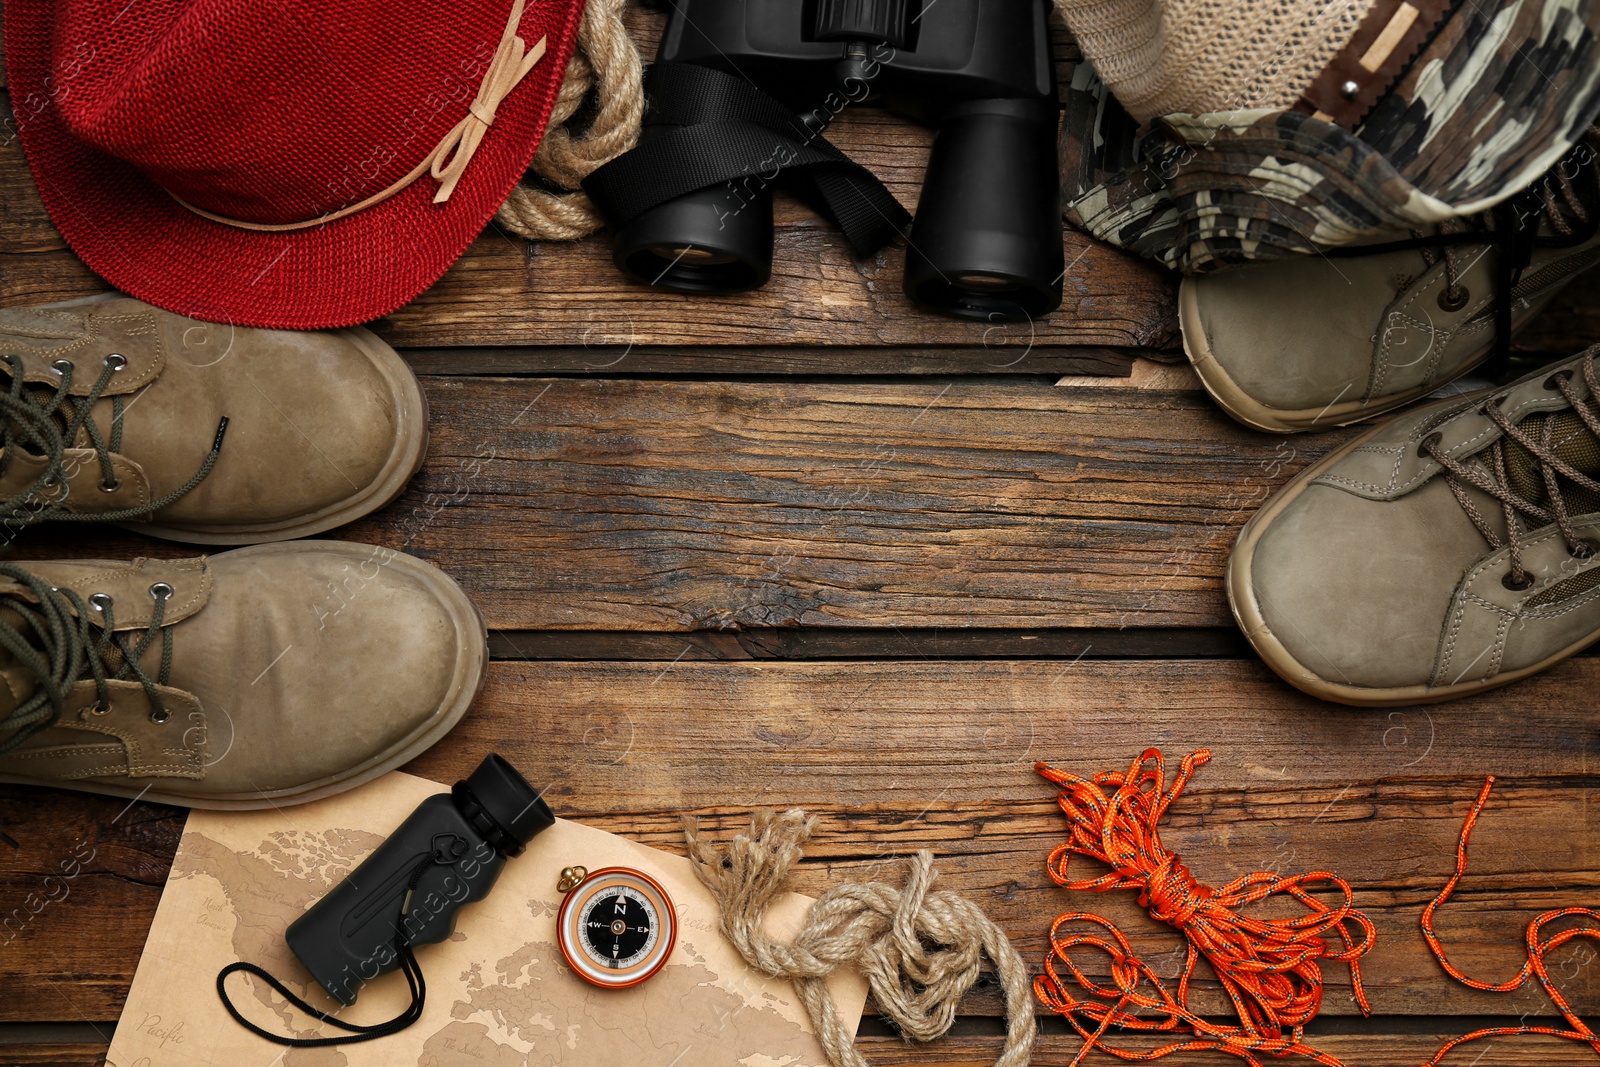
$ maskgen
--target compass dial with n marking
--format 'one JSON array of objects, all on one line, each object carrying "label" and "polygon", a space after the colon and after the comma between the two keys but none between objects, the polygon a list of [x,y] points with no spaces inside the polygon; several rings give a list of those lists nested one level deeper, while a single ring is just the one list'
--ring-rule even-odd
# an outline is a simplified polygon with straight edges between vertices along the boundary
[{"label": "compass dial with n marking", "polygon": [[607,868],[588,875],[565,895],[558,918],[558,939],[565,959],[577,975],[598,986],[620,988],[634,985],[654,975],[666,962],[676,938],[676,916],[671,902],[660,885],[642,872],[626,868]]}]

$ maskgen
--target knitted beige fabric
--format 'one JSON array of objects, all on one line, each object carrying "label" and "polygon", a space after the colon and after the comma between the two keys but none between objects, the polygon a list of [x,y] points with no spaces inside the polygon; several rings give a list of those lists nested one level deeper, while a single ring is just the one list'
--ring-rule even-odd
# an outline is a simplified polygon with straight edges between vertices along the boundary
[{"label": "knitted beige fabric", "polygon": [[1260,108],[1288,109],[1355,33],[1374,0],[1056,0],[1056,5],[1094,69],[1130,115],[1143,124],[1158,116],[1176,113],[1200,114]]}]

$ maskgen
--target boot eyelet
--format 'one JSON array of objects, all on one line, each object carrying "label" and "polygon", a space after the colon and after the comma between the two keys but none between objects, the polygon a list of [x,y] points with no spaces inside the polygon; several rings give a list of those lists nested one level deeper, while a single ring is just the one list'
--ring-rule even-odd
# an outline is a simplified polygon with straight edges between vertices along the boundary
[{"label": "boot eyelet", "polygon": [[81,714],[87,713],[99,716],[103,716],[110,713],[112,709],[110,705],[98,701],[79,710]]},{"label": "boot eyelet", "polygon": [[1512,591],[1524,591],[1532,587],[1536,582],[1531,574],[1524,574],[1522,579],[1519,583],[1512,574],[1508,573],[1502,578],[1502,583],[1505,588]]},{"label": "boot eyelet", "polygon": [[101,482],[99,486],[101,491],[109,494],[117,492],[121,489],[123,484],[121,480],[117,479],[109,483]]},{"label": "boot eyelet", "polygon": [[149,715],[149,720],[153,723],[158,724],[163,724],[170,720],[171,716],[171,712],[165,708],[158,707],[152,710]]},{"label": "boot eyelet", "polygon": [[1439,444],[1443,438],[1443,434],[1439,432],[1435,432],[1428,435],[1419,442],[1417,451],[1417,455],[1422,458],[1430,458],[1429,450]]},{"label": "boot eyelet", "polygon": [[168,599],[174,595],[174,589],[170,584],[163,582],[157,582],[148,589],[151,597],[159,601]]},{"label": "boot eyelet", "polygon": [[119,353],[111,353],[105,357],[103,364],[114,372],[120,371],[126,367],[127,363],[126,357]]},{"label": "boot eyelet", "polygon": [[113,596],[103,593],[96,593],[88,598],[88,603],[95,609],[104,612],[112,606],[113,602]]},{"label": "boot eyelet", "polygon": [[1593,558],[1600,553],[1600,543],[1592,539],[1580,539],[1577,543],[1568,546],[1570,555],[1576,559],[1585,560]]},{"label": "boot eyelet", "polygon": [[1441,291],[1437,299],[1438,305],[1445,312],[1452,313],[1460,311],[1470,302],[1471,296],[1470,291],[1464,286],[1458,286],[1453,290],[1448,287]]},{"label": "boot eyelet", "polygon": [[1549,377],[1543,384],[1544,389],[1550,391],[1559,391],[1562,384],[1571,381],[1573,374],[1571,371],[1563,370]]},{"label": "boot eyelet", "polygon": [[75,369],[75,365],[70,360],[64,359],[56,359],[49,364],[53,370],[60,376],[64,376]]}]

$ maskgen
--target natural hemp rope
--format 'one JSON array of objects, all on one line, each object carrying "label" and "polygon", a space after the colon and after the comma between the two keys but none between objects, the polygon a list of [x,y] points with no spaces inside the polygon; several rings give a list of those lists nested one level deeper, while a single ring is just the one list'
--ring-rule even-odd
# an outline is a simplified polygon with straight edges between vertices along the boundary
[{"label": "natural hemp rope", "polygon": [[[604,222],[580,187],[580,182],[601,165],[632,148],[637,141],[643,113],[642,63],[639,54],[621,18],[625,0],[589,0],[579,31],[577,47],[568,66],[545,133],[530,168],[532,174],[563,193],[524,183],[514,188],[496,218],[514,232],[533,240],[577,240],[600,229]],[[566,126],[593,89],[596,109],[587,129],[578,135]]]},{"label": "natural hemp rope", "polygon": [[974,903],[952,891],[933,890],[932,854],[924,850],[908,861],[905,884],[899,888],[877,882],[844,884],[828,890],[813,903],[797,936],[788,944],[773,940],[764,929],[767,911],[780,893],[816,822],[802,811],[794,808],[783,813],[757,812],[749,834],[735,835],[725,855],[702,838],[695,818],[682,820],[690,857],[699,876],[720,903],[723,933],[752,967],[767,976],[790,978],[804,1003],[832,1067],[867,1067],[833,1004],[824,979],[841,966],[855,967],[867,978],[878,1009],[899,1028],[907,1040],[931,1041],[947,1033],[960,1001],[979,977],[981,957],[986,953],[998,972],[1007,1007],[1007,1039],[995,1067],[1026,1067],[1037,1034],[1027,969],[1004,932]]}]

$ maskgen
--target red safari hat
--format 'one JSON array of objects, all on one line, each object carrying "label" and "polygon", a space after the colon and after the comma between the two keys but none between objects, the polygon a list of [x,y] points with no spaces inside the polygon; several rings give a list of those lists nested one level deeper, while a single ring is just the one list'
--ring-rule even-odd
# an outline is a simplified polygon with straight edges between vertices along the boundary
[{"label": "red safari hat", "polygon": [[5,59],[20,138],[46,208],[69,244],[89,266],[120,290],[182,315],[239,325],[303,329],[350,325],[387,314],[435,282],[483,228],[528,167],[552,110],[583,12],[583,0],[272,0],[5,0]]}]

